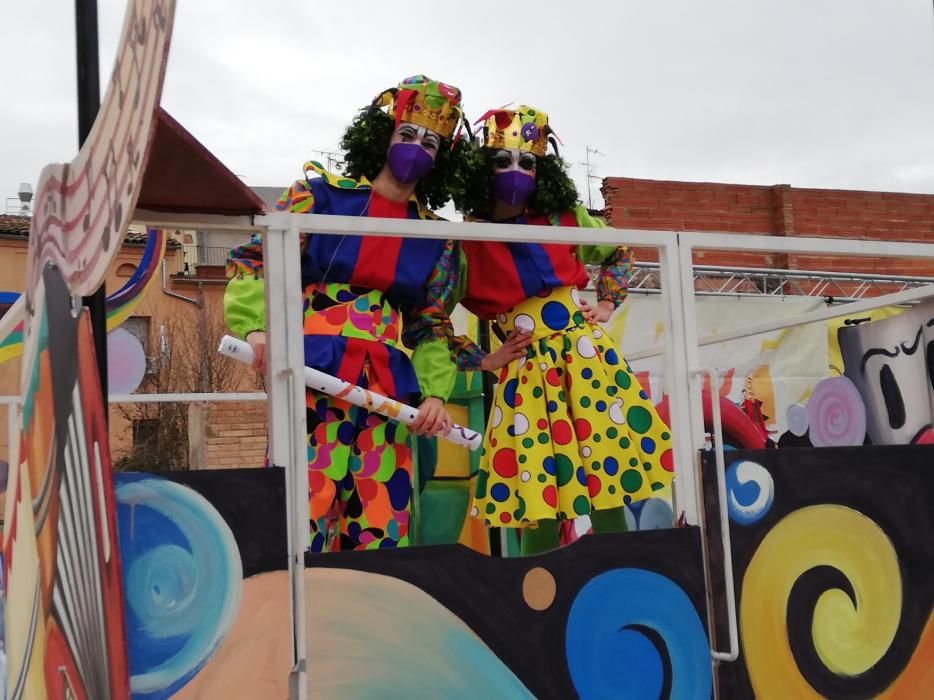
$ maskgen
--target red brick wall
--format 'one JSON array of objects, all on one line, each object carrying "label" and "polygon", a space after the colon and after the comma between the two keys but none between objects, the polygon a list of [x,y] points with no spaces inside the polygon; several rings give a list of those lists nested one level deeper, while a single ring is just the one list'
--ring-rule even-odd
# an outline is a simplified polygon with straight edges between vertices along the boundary
[{"label": "red brick wall", "polygon": [[[837,237],[888,240],[934,242],[934,195],[792,188],[788,185],[762,186],[648,180],[629,178],[606,178],[603,187],[606,220],[612,226],[655,230],[736,232],[763,235]],[[718,251],[700,251],[695,256],[695,262],[701,264],[863,272],[901,275],[934,276],[934,262],[903,259],[874,259],[839,256],[808,256]],[[656,260],[654,250],[641,250],[636,253],[643,260]]]},{"label": "red brick wall", "polygon": [[791,188],[797,232],[801,235],[826,236],[845,236],[853,238],[880,239],[885,238],[915,241],[929,241],[934,239],[934,195]]},{"label": "red brick wall", "polygon": [[[797,235],[827,237],[843,237],[876,240],[893,240],[923,242],[934,242],[934,195],[807,189],[792,189]],[[934,262],[916,259],[862,259],[842,256],[834,258],[796,255],[791,257],[793,266],[800,269],[853,270],[882,274],[925,276],[934,276]]]},{"label": "red brick wall", "polygon": [[217,402],[208,404],[205,417],[204,442],[204,465],[197,465],[206,468],[257,467],[264,465],[267,442],[267,406],[265,402]]}]

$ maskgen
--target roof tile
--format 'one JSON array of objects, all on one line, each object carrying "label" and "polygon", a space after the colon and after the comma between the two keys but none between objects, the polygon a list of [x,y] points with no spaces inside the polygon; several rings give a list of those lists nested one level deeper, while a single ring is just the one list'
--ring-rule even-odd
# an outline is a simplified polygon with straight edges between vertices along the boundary
[{"label": "roof tile", "polygon": [[[0,235],[8,235],[28,237],[30,229],[31,217],[22,215],[8,215],[0,214]],[[124,239],[124,244],[145,245],[147,241],[148,235],[145,231],[141,232],[133,229],[129,229]],[[167,243],[168,248],[174,248],[179,247],[179,243],[171,238]]]}]

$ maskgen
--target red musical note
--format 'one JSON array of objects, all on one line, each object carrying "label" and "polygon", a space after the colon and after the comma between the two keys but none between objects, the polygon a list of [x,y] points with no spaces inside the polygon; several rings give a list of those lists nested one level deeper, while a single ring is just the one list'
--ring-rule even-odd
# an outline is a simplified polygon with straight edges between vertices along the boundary
[{"label": "red musical note", "polygon": [[87,197],[87,201],[85,205],[86,211],[82,221],[82,229],[85,234],[90,227],[91,209],[91,178],[90,174],[93,151],[85,161],[85,165],[83,171],[83,176]]},{"label": "red musical note", "polygon": [[160,31],[164,31],[167,23],[165,8],[165,2],[162,0],[158,0],[153,7],[152,16],[154,21],[154,25],[158,27]]}]

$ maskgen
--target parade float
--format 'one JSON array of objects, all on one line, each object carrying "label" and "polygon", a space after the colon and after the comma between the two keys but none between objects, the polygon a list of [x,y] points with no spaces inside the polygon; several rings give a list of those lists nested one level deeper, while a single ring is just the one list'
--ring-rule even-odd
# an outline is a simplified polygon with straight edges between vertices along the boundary
[{"label": "parade float", "polygon": [[[624,349],[671,428],[675,478],[672,504],[662,517],[647,518],[645,506],[629,514],[637,526],[629,533],[581,537],[571,545],[534,557],[489,556],[458,544],[310,555],[309,534],[300,297],[291,293],[301,275],[294,252],[303,233],[340,234],[360,231],[356,218],[264,211],[260,202],[230,181],[226,204],[195,188],[182,198],[158,160],[184,139],[159,104],[175,9],[169,0],[131,0],[109,88],[82,148],[69,163],[46,166],[39,179],[31,224],[26,291],[0,322],[3,347],[22,352],[22,375],[3,522],[2,572],[7,698],[424,697],[568,698],[927,697],[934,693],[934,616],[931,430],[934,390],[934,308],[920,301],[934,294],[929,285],[831,307],[822,304],[774,315],[744,310],[730,326],[699,326],[703,314],[723,315],[696,295],[692,252],[699,249],[799,251],[813,254],[934,258],[934,245],[817,238],[770,240],[749,236],[371,219],[366,232],[374,236],[637,245],[658,249],[660,289],[649,308],[612,321],[646,328],[639,312],[654,320],[645,346]],[[267,284],[269,468],[155,473],[113,473],[91,314],[75,302],[99,289],[130,224],[153,229],[221,228],[265,235],[264,265],[281,273]],[[884,306],[902,310],[889,319],[840,326],[837,375],[782,379],[781,335],[785,329],[816,327],[823,336],[831,319],[859,319]],[[98,325],[141,294],[153,272],[148,262],[131,285],[96,314]],[[768,359],[737,370],[740,360],[718,356],[718,347],[748,337]]]}]

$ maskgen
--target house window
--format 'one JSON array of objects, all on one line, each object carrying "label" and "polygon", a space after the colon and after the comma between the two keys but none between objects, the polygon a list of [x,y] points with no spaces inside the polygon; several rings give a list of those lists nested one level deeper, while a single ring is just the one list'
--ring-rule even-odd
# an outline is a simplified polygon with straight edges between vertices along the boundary
[{"label": "house window", "polygon": [[141,447],[154,446],[156,441],[159,427],[159,419],[133,419],[132,430],[133,447]]}]

